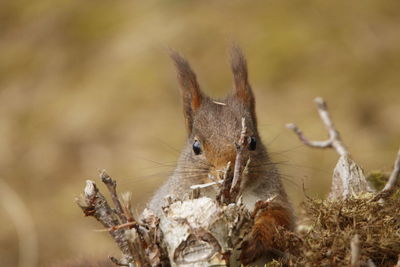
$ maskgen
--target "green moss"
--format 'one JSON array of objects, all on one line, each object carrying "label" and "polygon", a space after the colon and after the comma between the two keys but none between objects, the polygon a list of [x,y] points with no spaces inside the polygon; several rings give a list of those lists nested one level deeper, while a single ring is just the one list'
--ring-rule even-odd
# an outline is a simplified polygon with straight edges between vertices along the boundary
[{"label": "green moss", "polygon": [[278,267],[282,266],[282,263],[279,262],[275,260],[274,260],[270,262],[265,265],[265,267]]},{"label": "green moss", "polygon": [[389,175],[380,171],[375,171],[368,174],[367,179],[376,190],[382,190],[386,183],[387,183]]}]

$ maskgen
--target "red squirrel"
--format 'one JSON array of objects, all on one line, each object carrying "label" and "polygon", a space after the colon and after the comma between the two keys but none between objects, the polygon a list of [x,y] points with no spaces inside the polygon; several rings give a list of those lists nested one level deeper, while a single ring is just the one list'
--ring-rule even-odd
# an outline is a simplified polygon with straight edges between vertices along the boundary
[{"label": "red squirrel", "polygon": [[[250,264],[262,256],[267,255],[274,247],[274,235],[278,226],[290,229],[294,228],[294,215],[281,181],[281,177],[275,164],[271,161],[267,150],[263,144],[257,129],[257,121],[255,109],[255,98],[248,80],[248,74],[247,63],[243,53],[238,46],[232,46],[231,53],[231,65],[234,81],[233,91],[222,100],[214,100],[207,96],[201,89],[194,72],[187,61],[178,52],[172,52],[171,57],[176,68],[183,101],[183,109],[187,132],[187,141],[182,151],[175,170],[171,177],[159,189],[148,204],[148,208],[159,214],[162,206],[167,195],[181,196],[189,191],[191,185],[200,184],[210,182],[208,174],[214,174],[224,169],[229,161],[234,166],[236,154],[235,142],[239,139],[242,127],[241,121],[244,117],[250,139],[247,146],[250,156],[248,170],[242,180],[242,192],[243,202],[249,210],[254,210],[256,203],[261,200],[273,199],[269,205],[255,216],[254,224],[251,231],[241,245],[240,261],[245,265]],[[209,187],[204,194],[215,197],[216,192],[215,188]]]}]

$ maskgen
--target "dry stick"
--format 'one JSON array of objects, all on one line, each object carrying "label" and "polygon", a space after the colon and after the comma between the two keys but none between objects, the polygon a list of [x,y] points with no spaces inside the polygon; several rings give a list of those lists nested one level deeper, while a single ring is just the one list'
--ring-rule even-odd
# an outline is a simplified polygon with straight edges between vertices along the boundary
[{"label": "dry stick", "polygon": [[229,161],[224,169],[222,175],[223,173],[222,186],[219,186],[219,191],[217,195],[217,201],[221,204],[225,203],[230,201],[230,190],[232,182],[232,178],[234,178],[230,175],[231,173],[231,162]]},{"label": "dry stick", "polygon": [[[125,226],[130,228],[135,227],[139,238],[128,238],[127,243],[136,263],[138,266],[147,265],[149,261],[144,253],[142,253],[142,247],[147,247],[147,244],[143,244],[144,240],[143,233],[140,232],[138,228],[139,226],[135,219],[133,217],[130,208],[130,196],[125,197],[124,205],[122,205],[118,197],[116,189],[116,181],[111,178],[106,172],[105,170],[101,170],[99,175],[102,181],[106,186],[112,198],[115,208],[115,213],[119,218],[123,226],[120,224],[116,226],[109,228],[115,228],[117,231]],[[127,237],[125,231],[125,237]]]},{"label": "dry stick", "polygon": [[318,111],[321,119],[325,126],[328,131],[329,139],[324,141],[311,141],[305,137],[301,130],[298,128],[296,124],[292,123],[285,125],[290,129],[294,131],[294,132],[305,145],[316,148],[329,148],[333,147],[337,152],[341,156],[350,154],[349,153],[342,141],[339,133],[336,129],[333,123],[328,110],[326,102],[320,97],[318,97],[313,100],[317,105]]},{"label": "dry stick", "polygon": [[351,267],[359,267],[360,265],[360,242],[358,234],[355,234],[351,241],[350,247],[351,245]]},{"label": "dry stick", "polygon": [[201,189],[216,185],[219,186],[225,181],[223,180],[219,181],[213,182],[203,184],[199,184],[190,186],[191,191],[192,190]]},{"label": "dry stick", "polygon": [[[90,180],[86,180],[86,186],[84,190],[84,194],[80,198],[76,199],[77,204],[80,206],[86,216],[92,216],[96,218],[104,227],[109,228],[115,227],[119,225],[119,221],[116,216],[114,211],[109,205],[104,197],[99,191],[95,183]],[[123,253],[125,255],[133,259],[133,255],[125,236],[124,230],[118,229],[118,230],[109,232]]]},{"label": "dry stick", "polygon": [[393,189],[397,186],[400,179],[400,148],[399,150],[394,164],[394,168],[390,176],[388,181],[383,190],[384,191],[388,191]]},{"label": "dry stick", "polygon": [[385,186],[380,193],[375,196],[374,200],[384,199],[390,197],[396,190],[399,186],[400,182],[400,148],[399,150],[395,161],[393,170]]},{"label": "dry stick", "polygon": [[246,149],[248,144],[247,128],[245,122],[245,118],[242,118],[242,129],[239,141],[236,145],[237,147],[237,153],[235,161],[234,173],[232,183],[230,190],[230,197],[231,201],[236,201],[237,197],[238,197],[241,183],[242,174],[245,167],[248,162],[249,155],[248,154]]},{"label": "dry stick", "polygon": [[122,223],[126,223],[128,222],[127,217],[124,213],[119,199],[116,190],[116,181],[111,178],[106,172],[105,170],[101,170],[99,175],[102,181],[107,187],[111,195],[113,202],[115,206],[117,216],[119,217]]},{"label": "dry stick", "polygon": [[146,254],[142,248],[149,246],[145,241],[145,233],[139,230],[139,225],[132,215],[131,208],[131,194],[125,194],[123,199],[124,205],[122,205],[118,197],[116,189],[116,181],[111,178],[103,169],[100,173],[100,178],[106,185],[109,191],[115,206],[115,213],[120,219],[122,223],[116,226],[108,228],[117,230],[126,227],[132,228],[132,227],[136,228],[137,238],[128,238],[127,243],[128,241],[129,248],[132,253],[134,257],[135,263],[139,266],[145,266],[149,265],[149,260]]},{"label": "dry stick", "polygon": [[121,196],[122,207],[125,217],[126,215],[127,222],[136,223],[137,225],[137,222],[134,217],[132,211],[132,205],[131,207],[132,199],[132,193],[130,192],[124,192],[126,193],[122,193]]},{"label": "dry stick", "polygon": [[[116,209],[111,208],[104,197],[99,191],[96,185],[93,181],[88,180],[84,191],[84,195],[77,202],[84,212],[86,216],[94,216],[102,225],[108,229],[115,229],[109,232],[125,256],[128,263],[134,260],[137,266],[149,266],[147,258],[142,255],[142,247],[138,244],[138,239],[134,240],[128,240],[126,233],[126,229],[122,229],[120,225],[120,221],[122,218],[126,218],[122,212],[122,206],[118,198],[116,191],[116,182],[111,179],[105,172],[102,172],[100,176],[105,184],[106,184],[113,198]],[[133,218],[133,226],[137,225],[136,221]],[[124,264],[125,260],[117,262],[120,264]],[[125,227],[130,226],[127,223]]]},{"label": "dry stick", "polygon": [[134,226],[136,225],[136,222],[129,222],[127,223],[121,224],[119,225],[104,229],[102,229],[94,230],[97,232],[108,232],[117,230],[122,228]]}]

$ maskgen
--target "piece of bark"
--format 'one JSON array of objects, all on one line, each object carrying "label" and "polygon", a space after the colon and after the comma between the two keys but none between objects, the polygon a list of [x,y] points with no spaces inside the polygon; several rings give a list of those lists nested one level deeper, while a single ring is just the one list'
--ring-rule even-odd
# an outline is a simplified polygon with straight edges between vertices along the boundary
[{"label": "piece of bark", "polygon": [[332,200],[337,199],[345,199],[350,197],[356,195],[363,193],[372,191],[365,177],[363,169],[348,155],[341,155],[334,169],[332,179],[331,189],[328,198]]},{"label": "piece of bark", "polygon": [[163,233],[164,239],[168,252],[171,266],[208,266],[212,265],[225,266],[231,266],[238,265],[236,249],[239,247],[240,240],[249,229],[252,221],[250,214],[240,203],[226,206],[221,206],[219,202],[206,197],[202,197],[197,199],[181,201],[177,201],[164,208],[164,213],[160,220],[160,228]]}]

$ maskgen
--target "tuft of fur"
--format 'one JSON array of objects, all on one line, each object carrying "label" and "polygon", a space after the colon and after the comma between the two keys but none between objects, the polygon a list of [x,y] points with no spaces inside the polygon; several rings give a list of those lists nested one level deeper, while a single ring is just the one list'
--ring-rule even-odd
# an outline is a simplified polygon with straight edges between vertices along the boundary
[{"label": "tuft of fur", "polygon": [[183,100],[184,110],[184,114],[188,131],[191,131],[191,126],[193,122],[193,114],[198,110],[202,103],[203,97],[203,93],[202,93],[195,74],[187,60],[183,57],[176,51],[171,51],[170,56],[173,61],[177,71],[177,77],[180,85],[182,89],[181,91]]},{"label": "tuft of fur", "polygon": [[230,55],[231,59],[231,66],[234,79],[234,82],[236,91],[240,90],[243,91],[247,91],[247,86],[249,85],[248,80],[248,75],[247,62],[242,51],[239,46],[238,47],[236,44],[231,47]]}]

